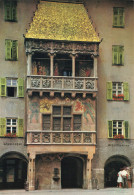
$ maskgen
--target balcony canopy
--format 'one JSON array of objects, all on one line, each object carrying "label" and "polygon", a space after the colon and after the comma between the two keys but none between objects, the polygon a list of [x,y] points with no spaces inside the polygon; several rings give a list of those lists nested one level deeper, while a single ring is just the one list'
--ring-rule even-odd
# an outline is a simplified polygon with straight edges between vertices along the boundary
[{"label": "balcony canopy", "polygon": [[38,5],[38,9],[36,11],[29,29],[25,36],[25,38],[38,39],[53,40],[60,41],[65,41],[94,42],[100,42],[100,40],[91,22],[85,9],[83,4],[73,3],[47,2],[49,1],[41,1]]}]

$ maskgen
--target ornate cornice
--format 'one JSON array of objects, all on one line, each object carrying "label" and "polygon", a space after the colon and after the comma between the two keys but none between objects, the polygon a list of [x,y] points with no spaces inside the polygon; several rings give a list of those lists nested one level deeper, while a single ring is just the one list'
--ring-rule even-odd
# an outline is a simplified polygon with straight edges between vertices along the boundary
[{"label": "ornate cornice", "polygon": [[53,54],[56,53],[60,53],[77,54],[84,54],[99,55],[99,43],[90,43],[85,42],[81,43],[77,42],[60,42],[56,41],[36,40],[26,39],[25,42],[26,49],[26,53],[39,52],[45,52]]}]

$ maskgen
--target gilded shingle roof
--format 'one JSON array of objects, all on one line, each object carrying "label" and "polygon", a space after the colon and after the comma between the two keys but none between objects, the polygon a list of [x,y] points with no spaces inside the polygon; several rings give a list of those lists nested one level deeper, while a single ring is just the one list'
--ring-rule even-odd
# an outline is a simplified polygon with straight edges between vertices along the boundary
[{"label": "gilded shingle roof", "polygon": [[27,38],[39,39],[58,40],[76,41],[93,42],[100,42],[100,40],[92,25],[87,13],[83,5],[84,4],[63,3],[55,2],[41,1],[39,5],[38,4],[38,9],[36,10],[35,15],[28,31],[25,36]]}]

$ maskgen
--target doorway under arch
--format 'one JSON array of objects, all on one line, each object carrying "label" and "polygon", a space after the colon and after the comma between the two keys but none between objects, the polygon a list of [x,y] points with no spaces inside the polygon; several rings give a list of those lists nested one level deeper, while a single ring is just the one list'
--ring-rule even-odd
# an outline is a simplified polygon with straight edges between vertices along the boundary
[{"label": "doorway under arch", "polygon": [[74,157],[65,157],[61,162],[61,184],[62,188],[82,188],[83,186],[83,162],[80,158]]},{"label": "doorway under arch", "polygon": [[22,155],[18,153],[13,153],[7,153],[2,156],[0,160],[0,189],[24,189],[24,185],[25,181],[27,178],[27,162],[26,158]]},{"label": "doorway under arch", "polygon": [[105,171],[104,175],[104,179],[105,187],[117,187],[117,175],[121,168],[126,167],[130,167],[131,165],[130,161],[125,157],[123,156],[113,156],[111,157],[106,161],[104,171]]}]

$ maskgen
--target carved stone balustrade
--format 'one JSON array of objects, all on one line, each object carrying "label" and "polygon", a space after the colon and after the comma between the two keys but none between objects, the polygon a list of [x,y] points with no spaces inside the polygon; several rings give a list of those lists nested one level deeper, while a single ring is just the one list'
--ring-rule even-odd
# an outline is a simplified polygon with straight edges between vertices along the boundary
[{"label": "carved stone balustrade", "polygon": [[97,90],[97,78],[93,77],[70,77],[56,76],[52,76],[54,77],[48,76],[33,75],[31,76],[27,76],[27,89],[30,90],[28,89],[35,91],[33,90],[37,90],[52,91],[50,90],[57,91],[66,91],[70,90],[78,92],[83,91],[92,92],[96,92]]},{"label": "carved stone balustrade", "polygon": [[73,145],[72,144],[76,145],[77,144],[92,145],[96,145],[96,132],[92,131],[88,132],[90,131],[47,131],[31,130],[26,132],[27,134],[27,144],[30,145],[37,145],[42,144],[40,145],[59,144],[69,144]]}]

